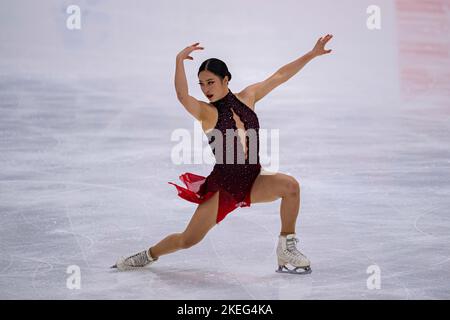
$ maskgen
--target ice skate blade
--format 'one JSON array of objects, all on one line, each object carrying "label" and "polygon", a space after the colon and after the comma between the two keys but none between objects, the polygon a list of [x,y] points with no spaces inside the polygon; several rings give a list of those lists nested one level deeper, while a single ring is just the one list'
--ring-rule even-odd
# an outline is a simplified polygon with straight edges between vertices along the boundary
[{"label": "ice skate blade", "polygon": [[309,267],[295,267],[294,269],[290,269],[285,266],[279,266],[277,270],[275,271],[278,273],[284,273],[301,275],[310,274],[312,271],[313,270]]}]

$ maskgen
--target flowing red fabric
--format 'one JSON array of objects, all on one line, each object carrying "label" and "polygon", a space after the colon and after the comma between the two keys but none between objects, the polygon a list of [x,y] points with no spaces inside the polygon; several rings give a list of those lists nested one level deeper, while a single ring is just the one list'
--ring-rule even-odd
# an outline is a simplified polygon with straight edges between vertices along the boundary
[{"label": "flowing red fabric", "polygon": [[231,194],[222,188],[218,187],[213,187],[208,190],[208,186],[205,184],[206,188],[202,188],[206,182],[206,177],[195,174],[193,173],[187,172],[179,176],[181,181],[185,184],[186,188],[178,185],[172,182],[167,183],[174,185],[178,192],[178,196],[188,201],[199,204],[203,203],[209,199],[218,191],[220,191],[219,196],[218,212],[217,213],[216,223],[218,223],[224,219],[226,215],[238,207],[243,207],[250,206],[250,193],[246,195],[245,199],[240,202],[236,201]]}]

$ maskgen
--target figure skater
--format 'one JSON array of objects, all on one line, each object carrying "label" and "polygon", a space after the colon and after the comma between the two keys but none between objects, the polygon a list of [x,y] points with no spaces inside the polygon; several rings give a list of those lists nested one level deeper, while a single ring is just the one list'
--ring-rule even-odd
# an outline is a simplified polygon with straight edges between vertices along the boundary
[{"label": "figure skater", "polygon": [[[189,248],[200,242],[211,228],[222,221],[230,212],[239,207],[246,207],[254,203],[271,202],[281,198],[280,214],[281,218],[281,231],[279,235],[277,248],[278,266],[277,272],[302,274],[311,272],[309,259],[296,248],[297,240],[295,228],[300,206],[300,184],[294,177],[283,173],[263,174],[259,159],[259,123],[255,108],[255,104],[277,87],[292,77],[314,58],[332,52],[323,48],[333,35],[328,34],[318,39],[313,49],[297,59],[283,66],[265,80],[248,86],[236,95],[229,89],[228,85],[232,77],[225,63],[219,59],[211,58],[202,63],[198,72],[199,84],[209,103],[200,101],[189,95],[184,66],[184,59],[194,60],[190,53],[196,50],[204,50],[198,42],[183,49],[176,57],[175,84],[177,98],[187,111],[196,119],[200,121],[216,160],[213,171],[206,177],[187,172],[180,176],[181,181],[185,184],[186,188],[171,182],[176,188],[180,198],[199,204],[184,232],[170,234],[152,247],[127,258],[121,257],[113,267],[122,270],[144,267],[158,260],[162,256],[183,249]],[[252,140],[248,133],[253,132]],[[288,264],[294,267],[289,269]]]}]

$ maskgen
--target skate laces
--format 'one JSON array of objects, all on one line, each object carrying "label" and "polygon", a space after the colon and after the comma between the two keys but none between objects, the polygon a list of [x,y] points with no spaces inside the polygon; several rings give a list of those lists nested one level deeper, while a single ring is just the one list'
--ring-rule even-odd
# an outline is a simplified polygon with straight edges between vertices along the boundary
[{"label": "skate laces", "polygon": [[299,255],[303,256],[303,254],[296,248],[296,244],[299,242],[298,238],[294,238],[296,237],[289,239],[286,240],[286,247],[289,252],[294,254],[295,255]]},{"label": "skate laces", "polygon": [[134,266],[145,266],[149,261],[145,251],[143,251],[126,258],[125,262],[127,265]]}]

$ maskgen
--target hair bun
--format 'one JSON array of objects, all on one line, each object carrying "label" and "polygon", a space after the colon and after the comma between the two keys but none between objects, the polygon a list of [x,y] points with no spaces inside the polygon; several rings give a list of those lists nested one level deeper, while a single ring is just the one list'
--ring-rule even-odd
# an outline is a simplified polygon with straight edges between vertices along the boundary
[{"label": "hair bun", "polygon": [[226,65],[222,60],[215,58],[209,58],[202,63],[197,74],[198,75],[203,71],[209,71],[216,75],[217,76],[223,81],[224,77],[228,77],[228,81],[230,81],[232,77]]}]

